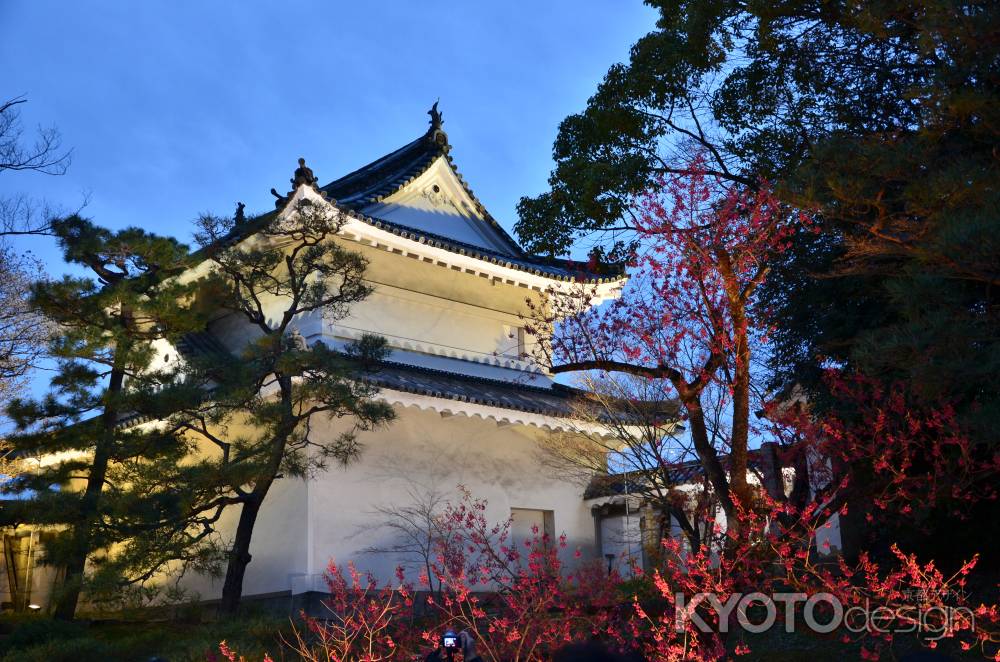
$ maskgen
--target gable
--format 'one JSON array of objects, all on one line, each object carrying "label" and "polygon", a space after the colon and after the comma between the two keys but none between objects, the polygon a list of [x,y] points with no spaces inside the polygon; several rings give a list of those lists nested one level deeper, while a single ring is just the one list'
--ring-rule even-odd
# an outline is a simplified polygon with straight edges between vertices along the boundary
[{"label": "gable", "polygon": [[440,154],[421,174],[390,195],[358,210],[365,214],[417,229],[448,237],[454,240],[509,255],[516,255],[507,239],[499,233],[478,202],[468,192],[465,186],[456,174],[446,156]]}]

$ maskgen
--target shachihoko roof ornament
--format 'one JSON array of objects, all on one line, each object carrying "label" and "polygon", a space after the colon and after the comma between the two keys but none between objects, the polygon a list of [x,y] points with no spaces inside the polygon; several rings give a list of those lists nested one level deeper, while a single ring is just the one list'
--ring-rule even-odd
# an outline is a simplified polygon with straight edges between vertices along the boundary
[{"label": "shachihoko roof ornament", "polygon": [[279,209],[283,208],[287,203],[299,186],[304,185],[310,186],[325,198],[328,195],[317,186],[318,179],[314,174],[311,168],[307,167],[304,157],[298,158],[298,168],[294,171],[293,176],[290,180],[292,189],[283,196],[277,192],[276,188],[271,188],[270,193],[276,197],[275,207]]},{"label": "shachihoko roof ornament", "polygon": [[443,145],[448,145],[448,141],[447,134],[442,130],[443,118],[443,113],[438,110],[439,99],[434,102],[431,108],[427,113],[430,117],[430,127],[428,134],[433,142]]}]

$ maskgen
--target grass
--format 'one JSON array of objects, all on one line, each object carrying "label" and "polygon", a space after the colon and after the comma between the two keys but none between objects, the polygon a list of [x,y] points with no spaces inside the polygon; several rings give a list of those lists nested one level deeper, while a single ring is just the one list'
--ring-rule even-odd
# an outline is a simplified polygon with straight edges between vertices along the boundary
[{"label": "grass", "polygon": [[62,623],[41,617],[0,620],[0,662],[148,662],[154,656],[172,662],[204,662],[218,655],[220,641],[225,640],[250,660],[260,660],[267,651],[277,660],[281,660],[281,635],[291,634],[291,622],[286,618],[260,616],[201,623],[188,623],[176,621],[135,621]]}]

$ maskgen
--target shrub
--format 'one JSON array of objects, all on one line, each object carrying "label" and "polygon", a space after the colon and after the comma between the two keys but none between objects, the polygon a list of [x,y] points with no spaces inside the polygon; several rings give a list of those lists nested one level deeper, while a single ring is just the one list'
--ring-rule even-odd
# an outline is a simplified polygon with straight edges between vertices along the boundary
[{"label": "shrub", "polygon": [[117,658],[112,647],[108,644],[99,640],[82,636],[76,636],[69,638],[54,637],[43,643],[23,648],[12,649],[2,658],[3,662],[108,662]]},{"label": "shrub", "polygon": [[25,649],[54,640],[62,641],[75,639],[86,636],[87,627],[77,622],[70,622],[37,617],[15,624],[10,634],[0,639],[0,652],[5,653]]}]

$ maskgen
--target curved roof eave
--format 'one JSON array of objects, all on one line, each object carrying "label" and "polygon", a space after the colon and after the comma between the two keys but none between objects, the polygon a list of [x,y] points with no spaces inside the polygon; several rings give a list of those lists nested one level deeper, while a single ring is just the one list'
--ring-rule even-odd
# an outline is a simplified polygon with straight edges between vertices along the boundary
[{"label": "curved roof eave", "polygon": [[[589,263],[567,259],[550,258],[526,253],[491,215],[459,172],[450,154],[451,147],[446,134],[440,127],[440,114],[437,125],[433,121],[429,130],[415,140],[323,186],[302,184],[350,217],[396,236],[474,259],[557,281],[602,284],[620,282],[627,279],[623,264],[600,265],[598,271]],[[362,209],[381,202],[402,189],[431,168],[437,159],[443,157],[483,218],[510,249],[511,253],[486,248],[363,213]],[[202,249],[195,254],[195,264],[212,251],[245,240],[266,224],[274,215],[283,211],[298,191],[293,191],[277,200],[276,210],[234,228],[232,232],[214,245]]]}]

